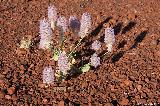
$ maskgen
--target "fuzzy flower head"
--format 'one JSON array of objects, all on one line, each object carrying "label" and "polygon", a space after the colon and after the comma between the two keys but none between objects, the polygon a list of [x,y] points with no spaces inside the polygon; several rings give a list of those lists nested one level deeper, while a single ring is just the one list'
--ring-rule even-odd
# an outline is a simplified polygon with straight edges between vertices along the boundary
[{"label": "fuzzy flower head", "polygon": [[101,45],[101,43],[99,41],[95,40],[92,44],[92,49],[96,51],[98,51],[100,49]]},{"label": "fuzzy flower head", "polygon": [[39,48],[44,49],[49,49],[51,45],[52,41],[51,43],[52,33],[51,27],[48,21],[44,18],[45,19],[40,20],[40,43]]},{"label": "fuzzy flower head", "polygon": [[62,29],[63,32],[66,32],[68,28],[67,21],[65,17],[64,16],[60,16],[57,20],[57,26]]},{"label": "fuzzy flower head", "polygon": [[91,56],[90,61],[91,59],[91,65],[95,67],[96,69],[98,65],[99,67],[100,63],[100,57],[97,57],[99,56],[95,53]]},{"label": "fuzzy flower head", "polygon": [[87,13],[83,13],[82,17],[80,22],[81,22],[79,35],[82,39],[83,38],[88,35],[91,28],[91,22],[92,24],[91,19],[91,18],[90,14],[86,12]]},{"label": "fuzzy flower head", "polygon": [[49,67],[45,67],[43,71],[43,83],[50,84],[52,84],[54,81],[54,71],[50,65]]},{"label": "fuzzy flower head", "polygon": [[112,50],[112,46],[115,41],[115,38],[114,29],[110,28],[105,28],[105,36],[104,41],[106,44],[108,48],[108,51],[111,52]]},{"label": "fuzzy flower head", "polygon": [[67,70],[69,70],[69,63],[68,58],[65,52],[63,52],[59,54],[58,61],[58,69],[64,73],[67,73]]},{"label": "fuzzy flower head", "polygon": [[50,6],[52,5],[48,6],[48,19],[51,25],[51,27],[54,31],[56,21],[57,19],[57,10],[55,6],[54,5]]},{"label": "fuzzy flower head", "polygon": [[69,21],[69,25],[72,31],[76,33],[78,32],[80,27],[80,23],[78,19],[77,20],[76,16],[70,16]]}]

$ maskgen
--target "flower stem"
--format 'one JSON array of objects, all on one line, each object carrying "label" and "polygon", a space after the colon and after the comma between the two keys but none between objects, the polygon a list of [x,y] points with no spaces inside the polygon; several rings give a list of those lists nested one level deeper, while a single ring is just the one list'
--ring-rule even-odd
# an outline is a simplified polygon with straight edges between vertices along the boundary
[{"label": "flower stem", "polygon": [[106,55],[110,52],[106,52],[100,57],[105,57],[105,55]]},{"label": "flower stem", "polygon": [[60,47],[61,52],[62,51],[64,42],[64,33],[62,28],[58,29],[60,30],[60,43],[61,41]]},{"label": "flower stem", "polygon": [[77,44],[69,54],[70,57],[71,55],[75,50],[78,46],[80,46],[83,39],[82,37]]}]

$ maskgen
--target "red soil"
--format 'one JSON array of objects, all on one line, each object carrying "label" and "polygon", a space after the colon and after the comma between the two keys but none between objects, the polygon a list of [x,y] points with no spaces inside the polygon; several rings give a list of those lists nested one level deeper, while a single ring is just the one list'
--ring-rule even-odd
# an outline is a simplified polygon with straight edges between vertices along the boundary
[{"label": "red soil", "polygon": [[[160,7],[159,9],[160,1],[158,0],[80,0],[24,0],[16,0],[12,1],[2,0],[0,2],[0,105],[7,106],[15,105],[22,106],[42,105],[61,106],[65,105],[68,106],[75,106],[79,105],[84,106],[108,106],[145,104],[152,105],[150,104],[158,105],[160,102]],[[115,29],[116,39],[112,53],[108,55],[101,61],[101,65],[99,68],[91,70],[87,72],[70,78],[59,85],[53,85],[46,88],[44,84],[42,84],[42,72],[44,67],[49,64],[55,69],[55,63],[51,60],[52,54],[48,51],[40,50],[38,49],[39,39],[39,20],[43,17],[47,16],[47,8],[50,3],[55,5],[57,7],[59,14],[63,15],[68,18],[71,15],[75,15],[80,19],[83,12],[89,12],[92,16],[93,23],[92,32],[84,41],[81,47],[78,49],[80,56],[87,60],[91,53],[89,49],[93,40],[98,39],[103,42],[102,38],[104,37],[104,27],[111,26]],[[20,49],[18,45],[23,37],[28,37],[32,36],[33,42],[30,49],[26,50]],[[75,42],[76,42],[77,38],[71,34],[68,34],[68,40],[65,47],[68,47]],[[59,37],[59,33],[55,32],[53,40],[55,43]],[[103,46],[101,51],[105,51],[106,48]],[[82,58],[78,58],[80,61]]]}]

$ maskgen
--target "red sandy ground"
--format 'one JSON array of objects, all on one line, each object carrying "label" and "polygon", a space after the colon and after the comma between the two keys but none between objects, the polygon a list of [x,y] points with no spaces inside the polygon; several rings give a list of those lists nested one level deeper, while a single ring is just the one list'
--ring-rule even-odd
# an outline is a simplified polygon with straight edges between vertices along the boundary
[{"label": "red sandy ground", "polygon": [[[160,7],[160,0],[83,0],[12,0],[0,0],[0,105],[7,106],[31,106],[40,105],[63,106],[64,104],[67,106],[104,106],[133,105],[143,104],[149,105],[153,104],[157,106],[160,101]],[[85,41],[83,45],[78,49],[80,53],[84,54],[84,58],[88,56],[89,52],[83,52],[89,50],[90,42],[95,39],[99,39],[103,42],[102,38],[104,37],[104,27],[110,25],[115,29],[116,41],[114,45],[113,52],[101,61],[101,66],[98,68],[71,78],[59,85],[60,87],[55,87],[55,85],[45,88],[42,82],[42,71],[45,66],[49,64],[55,69],[55,63],[49,59],[52,57],[50,52],[38,49],[39,37],[39,20],[46,16],[47,16],[47,8],[50,3],[55,5],[57,7],[59,14],[63,15],[68,18],[71,15],[75,15],[80,19],[83,12],[89,12],[92,16],[93,23],[91,35]],[[26,50],[20,50],[18,45],[23,37],[27,37],[32,36],[33,43],[30,49]],[[66,47],[76,41],[75,36],[71,35],[67,38],[71,40],[66,43]],[[57,41],[59,33],[55,33],[53,41]],[[101,50],[105,50],[104,46]],[[111,16],[111,19],[107,18]]]}]

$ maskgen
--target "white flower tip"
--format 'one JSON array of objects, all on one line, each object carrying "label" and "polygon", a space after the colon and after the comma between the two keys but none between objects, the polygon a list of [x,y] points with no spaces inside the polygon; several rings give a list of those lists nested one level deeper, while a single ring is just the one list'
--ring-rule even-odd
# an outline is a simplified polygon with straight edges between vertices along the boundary
[{"label": "white flower tip", "polygon": [[107,44],[107,48],[108,52],[112,52],[112,44]]},{"label": "white flower tip", "polygon": [[95,40],[92,44],[92,49],[96,51],[100,49],[101,45],[101,43],[99,41]]},{"label": "white flower tip", "polygon": [[60,28],[62,28],[63,32],[66,32],[68,28],[67,21],[65,17],[64,16],[60,16],[57,20],[57,26]]},{"label": "white flower tip", "polygon": [[91,59],[91,65],[95,67],[96,69],[100,64],[100,57],[97,57],[99,56],[95,53],[91,56],[90,61]]},{"label": "white flower tip", "polygon": [[48,5],[48,18],[51,25],[51,27],[54,31],[56,20],[57,22],[57,10],[55,6],[54,5],[50,5],[49,7]]}]

